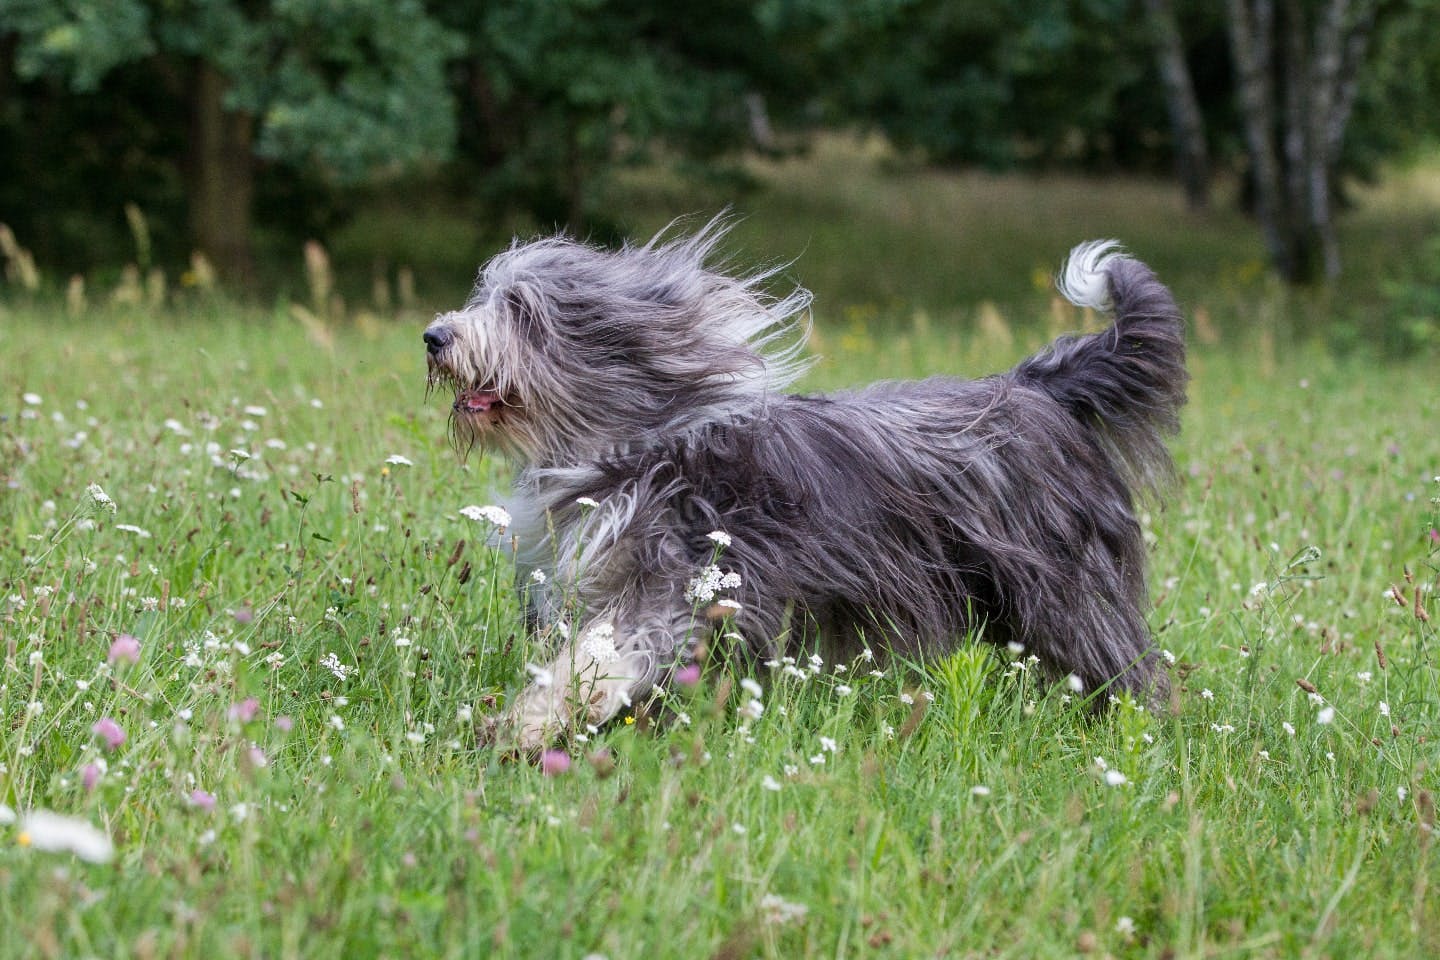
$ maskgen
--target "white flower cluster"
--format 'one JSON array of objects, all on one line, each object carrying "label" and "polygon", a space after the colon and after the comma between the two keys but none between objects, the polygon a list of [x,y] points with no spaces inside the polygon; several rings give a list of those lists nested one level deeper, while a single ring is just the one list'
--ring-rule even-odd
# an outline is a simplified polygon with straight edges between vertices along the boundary
[{"label": "white flower cluster", "polygon": [[336,653],[330,652],[320,658],[319,665],[327,669],[339,680],[343,682],[347,679],[352,668],[341,661]]},{"label": "white flower cluster", "polygon": [[802,922],[808,913],[808,907],[804,904],[789,902],[774,894],[767,894],[761,898],[760,905],[761,916],[765,923],[772,925],[782,925]]},{"label": "white flower cluster", "polygon": [[741,586],[741,579],[738,573],[721,571],[719,567],[712,564],[703,568],[698,576],[690,581],[684,593],[686,601],[692,603],[711,603],[721,590],[735,589]]},{"label": "white flower cluster", "polygon": [[508,511],[501,507],[493,505],[470,505],[460,509],[459,513],[466,518],[479,522],[488,522],[501,529],[509,528],[512,518]]},{"label": "white flower cluster", "polygon": [[599,664],[610,663],[620,660],[620,654],[614,643],[615,626],[606,622],[600,622],[591,625],[586,631],[580,643],[580,651]]},{"label": "white flower cluster", "polygon": [[101,509],[107,510],[113,514],[117,512],[118,506],[99,484],[92,483],[87,486],[86,492],[97,507]]}]

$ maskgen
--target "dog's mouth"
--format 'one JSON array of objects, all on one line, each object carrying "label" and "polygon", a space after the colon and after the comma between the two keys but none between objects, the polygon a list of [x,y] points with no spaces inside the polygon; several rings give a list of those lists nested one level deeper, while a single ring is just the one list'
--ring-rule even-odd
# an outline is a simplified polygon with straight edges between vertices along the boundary
[{"label": "dog's mouth", "polygon": [[504,400],[499,392],[493,389],[474,387],[457,388],[455,399],[452,408],[456,413],[470,415],[490,415],[498,412],[498,408],[505,405]]}]

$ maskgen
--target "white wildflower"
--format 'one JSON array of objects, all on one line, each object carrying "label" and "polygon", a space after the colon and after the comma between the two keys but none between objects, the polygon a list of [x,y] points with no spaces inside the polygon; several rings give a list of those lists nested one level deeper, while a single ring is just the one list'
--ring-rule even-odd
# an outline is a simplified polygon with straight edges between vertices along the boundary
[{"label": "white wildflower", "polygon": [[392,454],[386,458],[385,463],[392,465],[411,467],[415,464],[410,459],[400,454]]},{"label": "white wildflower", "polygon": [[620,654],[615,645],[614,640],[615,627],[607,622],[599,622],[591,625],[586,631],[581,641],[580,650],[597,663],[609,663],[620,660]]},{"label": "white wildflower", "polygon": [[69,852],[83,860],[93,863],[105,863],[113,858],[114,846],[108,835],[87,821],[43,810],[30,811],[20,820],[17,838],[21,845],[48,852]]},{"label": "white wildflower", "polygon": [[742,689],[753,697],[759,698],[764,694],[760,684],[751,677],[745,677],[739,682]]},{"label": "white wildflower", "polygon": [[549,670],[534,664],[528,663],[524,666],[526,670],[532,678],[532,683],[539,688],[548,688],[552,686],[554,682],[553,674]]},{"label": "white wildflower", "polygon": [[1112,786],[1120,786],[1126,784],[1128,780],[1124,773],[1117,770],[1112,769],[1105,771],[1104,778],[1107,785]]},{"label": "white wildflower", "polygon": [[694,603],[708,603],[714,600],[719,591],[723,589],[735,589],[741,585],[741,577],[733,572],[724,572],[714,565],[708,565],[700,570],[699,575],[690,581],[686,588],[684,595],[687,602]]},{"label": "white wildflower", "polygon": [[487,522],[503,530],[509,527],[512,521],[510,513],[503,508],[495,505],[470,505],[460,509],[459,513],[463,516],[477,522]]},{"label": "white wildflower", "polygon": [[781,789],[781,784],[771,775],[767,774],[763,779],[761,783],[762,789],[773,792],[779,792]]},{"label": "white wildflower", "polygon": [[87,486],[86,491],[95,505],[100,508],[107,510],[113,514],[117,512],[118,506],[99,484],[92,483]]},{"label": "white wildflower", "polygon": [[1332,706],[1326,706],[1317,713],[1316,718],[1316,722],[1322,725],[1328,725],[1334,720],[1335,710]]},{"label": "white wildflower", "polygon": [[715,530],[706,535],[713,542],[722,547],[730,547],[733,541],[731,535],[721,530]]},{"label": "white wildflower", "polygon": [[803,921],[809,908],[802,904],[789,902],[774,894],[766,894],[760,901],[761,916],[765,923],[776,926]]},{"label": "white wildflower", "polygon": [[338,680],[343,681],[347,680],[350,673],[353,668],[343,663],[335,652],[328,652],[319,661],[319,665],[330,671]]},{"label": "white wildflower", "polygon": [[1379,704],[1379,711],[1382,717],[1390,717],[1390,707],[1388,702],[1382,701]]},{"label": "white wildflower", "polygon": [[598,501],[591,497],[587,496],[581,496],[576,498],[575,503],[584,508],[592,509],[600,507]]}]

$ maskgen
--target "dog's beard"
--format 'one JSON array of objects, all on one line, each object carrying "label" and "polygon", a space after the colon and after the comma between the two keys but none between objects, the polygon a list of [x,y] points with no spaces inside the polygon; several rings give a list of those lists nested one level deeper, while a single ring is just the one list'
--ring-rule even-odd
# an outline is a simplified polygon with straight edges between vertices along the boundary
[{"label": "dog's beard", "polygon": [[443,363],[432,358],[427,381],[427,395],[438,389],[446,389],[453,395],[449,419],[449,434],[453,446],[463,457],[478,448],[500,447],[513,450],[524,446],[524,405],[512,391],[507,392],[498,387],[494,378],[463,379]]}]

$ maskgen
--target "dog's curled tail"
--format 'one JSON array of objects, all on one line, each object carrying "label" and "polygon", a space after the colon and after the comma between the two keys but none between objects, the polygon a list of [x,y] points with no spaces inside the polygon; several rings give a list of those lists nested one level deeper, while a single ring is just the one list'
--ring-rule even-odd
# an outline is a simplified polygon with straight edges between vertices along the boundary
[{"label": "dog's curled tail", "polygon": [[1074,304],[1113,314],[1113,326],[1096,334],[1062,337],[1049,348],[1018,365],[1016,376],[1046,391],[1081,420],[1093,425],[1133,491],[1154,490],[1172,477],[1173,466],[1164,438],[1177,432],[1187,379],[1182,317],[1172,295],[1145,264],[1122,253],[1114,240],[1085,243],[1075,248],[1057,281],[1059,292]]}]

